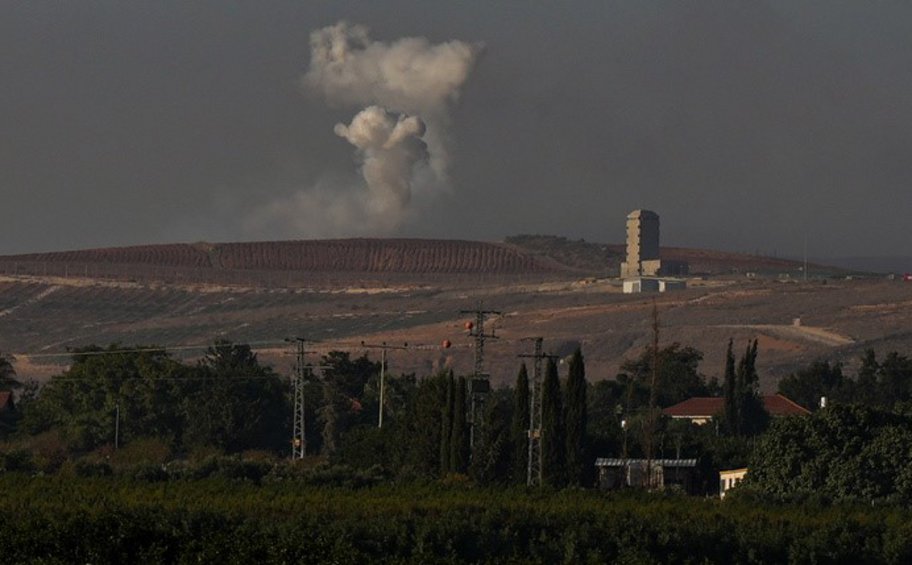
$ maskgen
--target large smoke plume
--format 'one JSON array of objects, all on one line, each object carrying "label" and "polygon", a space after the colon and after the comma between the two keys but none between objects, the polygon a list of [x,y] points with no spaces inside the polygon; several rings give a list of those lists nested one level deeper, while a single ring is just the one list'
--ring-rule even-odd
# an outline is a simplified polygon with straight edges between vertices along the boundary
[{"label": "large smoke plume", "polygon": [[307,92],[334,108],[364,107],[348,124],[337,124],[334,132],[354,146],[362,182],[357,188],[327,181],[297,193],[288,200],[273,203],[261,210],[254,220],[258,224],[279,221],[303,235],[320,236],[394,233],[408,217],[414,191],[421,190],[431,194],[446,189],[451,143],[447,132],[451,121],[451,110],[480,53],[480,45],[456,41],[434,44],[423,38],[403,38],[390,43],[371,40],[366,27],[342,22],[311,33],[311,64],[301,82]]}]

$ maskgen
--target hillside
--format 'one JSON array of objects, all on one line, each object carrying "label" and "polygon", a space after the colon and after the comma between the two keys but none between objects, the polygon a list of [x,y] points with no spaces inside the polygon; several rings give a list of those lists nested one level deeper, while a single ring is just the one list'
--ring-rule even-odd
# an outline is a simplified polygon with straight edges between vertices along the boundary
[{"label": "hillside", "polygon": [[[396,369],[425,375],[446,367],[467,371],[472,361],[471,341],[462,329],[467,317],[459,312],[482,304],[505,313],[492,323],[500,339],[492,341],[485,355],[497,382],[508,382],[516,372],[517,354],[526,352],[528,336],[544,336],[548,350],[564,356],[582,342],[591,379],[613,377],[624,359],[638,354],[649,342],[649,320],[653,296],[621,294],[619,281],[605,277],[616,267],[621,247],[545,236],[520,236],[503,243],[427,240],[345,240],[145,246],[0,257],[0,351],[14,353],[22,376],[44,378],[67,362],[66,349],[91,344],[154,344],[177,348],[181,355],[194,356],[195,347],[221,337],[254,344],[264,359],[285,371],[290,362],[283,339],[302,335],[319,342],[318,351],[342,347],[358,353],[360,341],[423,344],[424,349],[395,355]],[[850,281],[841,276],[824,279],[814,268],[809,283],[783,284],[782,274],[799,283],[800,263],[720,252],[663,248],[666,257],[691,261],[697,269],[726,275],[692,279],[686,291],[656,296],[662,315],[663,341],[693,345],[705,353],[704,372],[716,374],[729,336],[739,341],[760,338],[765,379],[774,379],[819,355],[852,362],[866,346],[884,351],[912,346],[907,304],[912,303],[912,285],[886,280]],[[448,351],[435,346],[446,339],[454,344]]]},{"label": "hillside", "polygon": [[[585,273],[595,276],[617,276],[621,262],[625,260],[625,246],[621,244],[603,244],[546,235],[519,235],[506,238],[506,242],[529,254],[554,261],[576,272]],[[803,263],[793,260],[757,255],[721,251],[675,247],[661,247],[660,252],[662,259],[687,262],[690,267],[690,273],[696,275],[720,275],[753,273],[758,276],[796,275],[803,271]],[[809,264],[810,276],[839,276],[852,272],[847,269],[821,264]]]},{"label": "hillside", "polygon": [[[0,256],[0,274],[69,277],[116,280],[186,282],[274,287],[308,286],[320,283],[338,285],[359,279],[407,281],[416,277],[447,276],[533,278],[603,277],[616,276],[624,253],[623,245],[594,243],[554,236],[522,235],[507,238],[504,243],[429,239],[353,239],[223,243],[167,244]],[[760,276],[799,275],[802,263],[783,259],[716,251],[679,248],[662,248],[663,258],[690,262],[692,274],[716,275],[753,272]],[[813,264],[811,274],[817,276],[841,275],[849,271]]]},{"label": "hillside", "polygon": [[142,266],[216,271],[227,270],[385,273],[534,273],[554,270],[555,266],[505,244],[454,240],[410,239],[340,239],[324,240],[150,245],[17,255],[0,257],[4,272],[9,272],[10,267],[19,268],[21,273],[45,274],[46,268],[58,272],[61,265],[68,265],[72,275],[84,271],[98,271],[101,264],[107,266],[106,272],[117,270],[115,266],[123,266],[125,270]]}]

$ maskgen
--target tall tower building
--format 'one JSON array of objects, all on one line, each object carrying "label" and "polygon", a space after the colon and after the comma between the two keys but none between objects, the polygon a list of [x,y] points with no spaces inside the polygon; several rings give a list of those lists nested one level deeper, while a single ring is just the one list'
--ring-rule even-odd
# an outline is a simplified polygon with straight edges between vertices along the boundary
[{"label": "tall tower building", "polygon": [[657,276],[661,269],[661,262],[659,252],[659,217],[656,213],[649,210],[634,210],[627,217],[627,232],[626,261],[621,264],[621,278],[648,276]]}]

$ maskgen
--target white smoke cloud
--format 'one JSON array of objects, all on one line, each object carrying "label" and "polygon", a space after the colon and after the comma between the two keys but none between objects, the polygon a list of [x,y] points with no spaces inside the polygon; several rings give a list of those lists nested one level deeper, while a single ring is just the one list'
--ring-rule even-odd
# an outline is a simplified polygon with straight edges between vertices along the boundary
[{"label": "white smoke cloud", "polygon": [[430,121],[447,118],[450,103],[457,102],[462,87],[468,78],[480,52],[482,46],[454,40],[434,45],[424,38],[405,38],[389,43],[373,41],[369,38],[367,27],[342,22],[311,33],[311,66],[302,81],[306,89],[323,95],[328,103],[338,106],[377,104],[397,111],[421,116]]},{"label": "white smoke cloud", "polygon": [[428,158],[427,147],[420,137],[425,133],[425,125],[418,117],[394,114],[378,106],[370,106],[355,116],[350,125],[336,124],[334,132],[355,146],[362,161],[361,171],[367,187],[366,207],[371,216],[376,215],[382,224],[390,226],[399,225],[411,199],[412,168]]},{"label": "white smoke cloud", "polygon": [[454,40],[434,45],[425,38],[404,38],[388,43],[372,40],[364,26],[341,23],[311,32],[311,65],[301,80],[306,91],[334,107],[364,107],[348,125],[336,124],[334,131],[355,147],[363,183],[360,187],[335,186],[325,182],[261,209],[248,224],[254,228],[279,222],[293,229],[303,228],[307,236],[383,234],[394,233],[408,217],[414,190],[420,189],[430,194],[446,189],[451,145],[447,131],[451,121],[451,111],[481,52],[481,45]]}]

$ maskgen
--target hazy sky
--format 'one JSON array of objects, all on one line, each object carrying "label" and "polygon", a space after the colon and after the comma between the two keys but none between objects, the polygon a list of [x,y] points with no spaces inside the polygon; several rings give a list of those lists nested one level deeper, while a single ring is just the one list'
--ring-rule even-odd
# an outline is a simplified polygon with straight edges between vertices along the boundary
[{"label": "hazy sky", "polygon": [[812,256],[912,255],[912,1],[737,1],[437,2],[253,1],[46,2],[30,0],[0,4],[0,253],[181,241],[222,241],[299,238],[324,230],[329,235],[362,235],[375,224],[326,226],[325,201],[297,197],[318,190],[331,201],[337,189],[356,201],[364,189],[354,145],[333,132],[337,123],[348,125],[366,104],[341,104],[306,92],[301,79],[311,65],[310,33],[343,20],[368,27],[371,41],[388,44],[405,37],[425,37],[430,47],[453,39],[484,47],[445,117],[449,180],[407,202],[413,212],[384,233],[407,236],[497,239],[516,233],[547,233],[604,242],[622,242],[625,214],[635,207],[651,208],[662,216],[663,244],[799,255],[806,235]]}]

